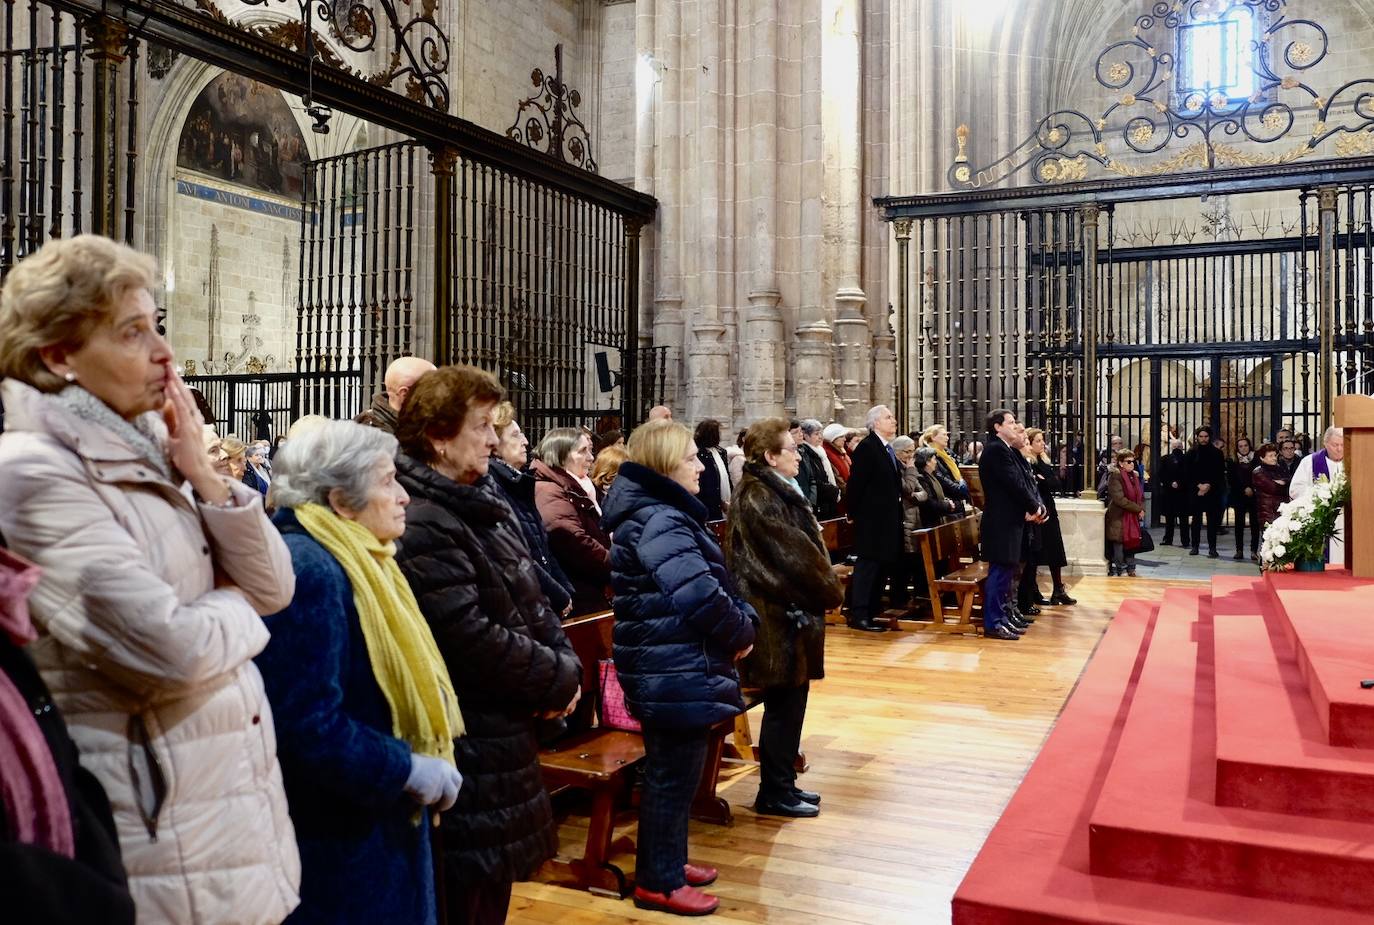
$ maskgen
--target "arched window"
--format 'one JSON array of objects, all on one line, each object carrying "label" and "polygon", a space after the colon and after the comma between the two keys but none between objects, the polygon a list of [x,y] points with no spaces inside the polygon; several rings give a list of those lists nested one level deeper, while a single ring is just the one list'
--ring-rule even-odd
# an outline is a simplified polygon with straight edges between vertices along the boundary
[{"label": "arched window", "polygon": [[1196,20],[1179,28],[1176,59],[1178,63],[1177,90],[1181,109],[1197,111],[1208,101],[1217,109],[1218,93],[1229,103],[1244,101],[1258,88],[1254,57],[1257,45],[1256,18],[1248,6],[1236,5],[1210,18]]}]

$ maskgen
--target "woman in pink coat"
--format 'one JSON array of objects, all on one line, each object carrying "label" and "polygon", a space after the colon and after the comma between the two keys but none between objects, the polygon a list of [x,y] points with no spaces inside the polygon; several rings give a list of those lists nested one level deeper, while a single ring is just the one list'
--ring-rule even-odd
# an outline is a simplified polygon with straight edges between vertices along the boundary
[{"label": "woman in pink coat", "polygon": [[30,650],[80,750],[82,764],[99,778],[110,798],[139,924],[279,923],[298,903],[299,861],[282,785],[272,719],[254,657],[269,639],[260,614],[280,611],[293,599],[294,579],[289,552],[265,515],[260,494],[213,472],[202,442],[202,420],[155,322],[154,261],[106,238],[84,235],[51,242],[13,267],[0,294],[0,374],[7,429],[0,439],[0,530],[12,548],[44,570],[29,607],[41,634]]}]

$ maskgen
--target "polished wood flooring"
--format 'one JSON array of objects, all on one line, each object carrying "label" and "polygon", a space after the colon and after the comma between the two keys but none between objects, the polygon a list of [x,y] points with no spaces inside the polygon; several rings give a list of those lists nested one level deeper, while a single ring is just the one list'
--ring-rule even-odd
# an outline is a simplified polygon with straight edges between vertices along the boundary
[{"label": "polished wood flooring", "polygon": [[[711,889],[723,902],[710,921],[749,923],[946,923],[954,890],[1039,749],[1111,617],[1126,596],[1158,600],[1166,587],[1197,584],[1139,579],[1084,578],[1071,588],[1077,607],[1047,609],[1025,637],[1016,643],[919,632],[869,634],[831,627],[827,640],[827,678],[812,687],[803,745],[812,767],[798,783],[823,794],[822,815],[809,821],[756,816],[749,807],[756,793],[757,769],[745,766],[727,769],[719,791],[735,810],[733,826],[691,823],[690,849],[693,860],[719,867],[720,879]],[[637,909],[630,900],[618,901],[544,883],[517,884],[508,922],[564,924],[683,921],[676,917]],[[585,818],[573,816],[561,827],[560,838],[571,849],[585,840]],[[629,873],[634,857],[615,859]]]}]

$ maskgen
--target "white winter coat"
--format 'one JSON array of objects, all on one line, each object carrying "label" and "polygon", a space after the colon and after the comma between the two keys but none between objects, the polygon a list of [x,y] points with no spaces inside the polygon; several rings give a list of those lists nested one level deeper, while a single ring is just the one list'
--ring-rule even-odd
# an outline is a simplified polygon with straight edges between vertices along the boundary
[{"label": "white winter coat", "polygon": [[[263,511],[259,494],[240,483],[231,487],[237,507],[221,508],[196,504],[187,486],[176,486],[141,459],[124,440],[27,385],[7,379],[0,388],[6,412],[4,434],[0,436],[0,530],[12,549],[43,567],[43,576],[29,603],[42,636],[30,649],[81,751],[81,762],[100,779],[110,798],[140,925],[254,925],[280,922],[298,903],[300,866],[278,765],[273,721],[260,676],[252,660],[270,638],[260,617],[287,607],[295,590],[289,551]],[[152,836],[144,816],[153,805],[151,753],[165,779],[165,798]],[[244,593],[215,587],[230,582]]]}]

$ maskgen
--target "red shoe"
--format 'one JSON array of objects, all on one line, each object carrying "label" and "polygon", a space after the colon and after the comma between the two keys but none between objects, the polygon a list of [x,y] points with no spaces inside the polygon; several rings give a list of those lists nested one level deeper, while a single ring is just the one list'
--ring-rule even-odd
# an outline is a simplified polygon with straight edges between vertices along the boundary
[{"label": "red shoe", "polygon": [[694,887],[702,887],[714,883],[718,877],[718,871],[712,867],[687,863],[684,867],[684,873],[687,884]]},{"label": "red shoe", "polygon": [[634,904],[640,908],[662,911],[682,916],[702,916],[712,914],[719,905],[719,899],[690,885],[685,885],[667,894],[647,891],[641,887],[636,887],[633,897]]}]

